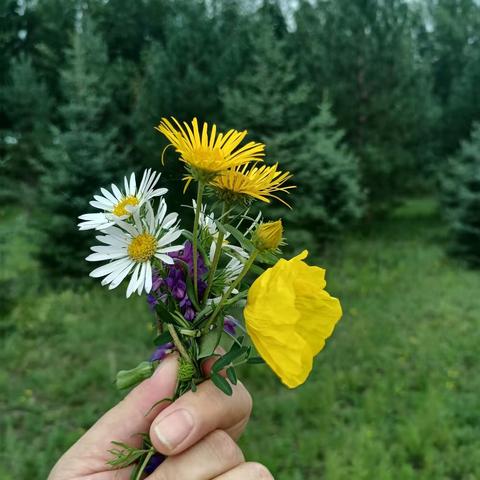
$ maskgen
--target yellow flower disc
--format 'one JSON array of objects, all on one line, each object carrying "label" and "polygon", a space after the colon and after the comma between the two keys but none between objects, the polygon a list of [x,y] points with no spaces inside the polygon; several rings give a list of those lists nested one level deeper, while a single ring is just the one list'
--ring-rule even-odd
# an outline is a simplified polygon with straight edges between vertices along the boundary
[{"label": "yellow flower disc", "polygon": [[125,215],[129,215],[131,213],[125,208],[128,206],[135,206],[139,204],[139,200],[134,196],[130,195],[130,196],[125,197],[117,203],[117,204],[113,209],[112,213],[117,216],[120,217]]},{"label": "yellow flower disc", "polygon": [[157,240],[152,234],[145,232],[133,238],[131,242],[128,247],[128,253],[131,259],[138,263],[146,262],[150,260],[154,255],[156,251],[157,247]]},{"label": "yellow flower disc", "polygon": [[294,388],[304,383],[312,369],[313,359],[323,348],[326,340],[332,333],[342,314],[340,302],[325,291],[325,270],[315,266],[309,266],[303,261],[309,253],[305,251],[290,260],[280,259],[275,266],[266,270],[253,284],[249,289],[247,303],[244,313],[247,330],[258,352],[287,387]]}]

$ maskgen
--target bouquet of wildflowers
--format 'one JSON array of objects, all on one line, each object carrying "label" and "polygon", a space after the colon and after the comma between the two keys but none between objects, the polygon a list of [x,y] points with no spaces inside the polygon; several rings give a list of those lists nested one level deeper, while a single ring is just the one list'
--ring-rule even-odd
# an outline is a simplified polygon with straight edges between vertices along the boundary
[{"label": "bouquet of wildflowers", "polygon": [[[279,257],[284,240],[281,220],[269,221],[262,214],[250,215],[252,203],[269,204],[272,199],[285,203],[278,195],[287,194],[294,186],[288,184],[291,174],[264,162],[264,145],[256,142],[243,143],[247,133],[232,130],[220,134],[214,124],[211,130],[205,122],[200,129],[196,118],[190,124],[164,118],[156,129],[168,139],[176,157],[185,165],[185,189],[194,182],[197,194],[193,203],[194,221],[190,230],[182,224],[177,213],[169,212],[164,196],[168,190],[159,186],[161,174],[149,170],[145,171],[138,186],[134,173],[121,186],[111,185],[111,189],[102,188],[89,204],[99,211],[80,216],[80,230],[96,230],[98,243],[86,260],[103,263],[89,274],[102,279],[101,284],[112,290],[125,281],[127,298],[134,293],[146,296],[155,324],[155,349],[149,361],[143,361],[134,369],[118,372],[116,381],[119,389],[129,388],[149,377],[167,354],[177,351],[179,360],[178,376],[174,398],[164,400],[172,401],[207,379],[201,365],[203,358],[218,356],[208,377],[226,396],[232,393],[231,385],[237,382],[236,366],[266,362],[287,387],[293,388],[303,383],[311,370],[313,357],[321,351],[342,313],[339,301],[325,291],[325,270],[306,264],[307,250],[288,260]],[[114,442],[112,468],[121,468],[135,463],[131,478],[138,479],[152,471],[161,459],[145,434],[142,449]],[[217,354],[220,344],[226,353]]]}]

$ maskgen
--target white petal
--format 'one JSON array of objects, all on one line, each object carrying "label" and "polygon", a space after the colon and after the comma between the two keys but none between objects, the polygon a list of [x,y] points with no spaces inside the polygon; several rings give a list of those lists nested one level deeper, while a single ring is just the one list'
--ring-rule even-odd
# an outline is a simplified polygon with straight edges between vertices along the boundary
[{"label": "white petal", "polygon": [[135,263],[130,261],[127,266],[123,269],[119,271],[115,272],[115,277],[110,280],[110,284],[109,289],[113,289],[117,287],[124,279],[129,273],[131,271],[135,264],[133,264]]},{"label": "white petal", "polygon": [[161,253],[156,253],[155,256],[157,258],[166,264],[172,265],[174,264],[174,260],[169,256]]},{"label": "white petal", "polygon": [[147,294],[150,293],[152,286],[152,270],[150,262],[146,262],[146,271],[145,276],[146,274],[145,281],[145,290]]},{"label": "white petal", "polygon": [[102,277],[109,274],[115,270],[116,268],[124,263],[126,259],[122,258],[123,259],[116,260],[114,261],[99,267],[90,272],[90,276],[95,278]]},{"label": "white petal", "polygon": [[171,243],[177,240],[182,234],[182,230],[172,230],[174,231],[170,231],[164,236],[159,240],[158,245],[160,247]]},{"label": "white petal", "polygon": [[156,253],[165,253],[176,252],[184,248],[184,246],[182,245],[178,245],[174,246],[171,246],[163,248],[157,249]]},{"label": "white petal", "polygon": [[112,184],[111,187],[114,194],[118,200],[119,201],[121,201],[124,197],[116,185]]},{"label": "white petal", "polygon": [[113,207],[113,205],[109,206],[107,206],[102,203],[95,201],[90,201],[89,204],[94,207],[101,210],[110,211]]},{"label": "white petal", "polygon": [[116,198],[107,190],[105,188],[101,188],[101,191],[104,196],[109,200],[111,201],[113,205],[116,205],[118,202]]},{"label": "white petal", "polygon": [[138,193],[140,194],[144,191],[147,179],[149,176],[151,169],[148,169],[144,171],[140,185],[138,189]]},{"label": "white petal", "polygon": [[97,261],[114,260],[122,258],[125,258],[126,254],[126,252],[120,252],[116,253],[93,253],[86,257],[86,261]]},{"label": "white petal", "polygon": [[140,269],[140,264],[136,264],[135,268],[133,272],[127,289],[126,296],[128,298],[130,297],[132,293],[136,290],[136,287],[138,279],[138,273]]},{"label": "white petal", "polygon": [[167,229],[169,228],[177,221],[178,215],[177,213],[172,212],[165,217],[162,223],[162,228]]},{"label": "white petal", "polygon": [[141,267],[140,273],[139,276],[139,280],[137,288],[137,294],[139,295],[141,294],[145,284],[146,278],[146,263],[143,263]]},{"label": "white petal", "polygon": [[99,195],[94,195],[94,199],[100,203],[105,205],[107,207],[113,207],[114,204],[111,201],[104,197]]},{"label": "white petal", "polygon": [[130,179],[130,195],[135,195],[136,193],[136,181],[135,174],[132,172]]}]

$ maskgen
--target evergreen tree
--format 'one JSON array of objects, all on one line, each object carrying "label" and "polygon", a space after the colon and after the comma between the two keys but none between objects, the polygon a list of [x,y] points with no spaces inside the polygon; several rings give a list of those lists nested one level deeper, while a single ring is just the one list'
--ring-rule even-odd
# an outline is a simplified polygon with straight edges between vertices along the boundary
[{"label": "evergreen tree", "polygon": [[80,30],[74,34],[72,46],[67,50],[67,61],[65,67],[61,72],[64,101],[60,109],[62,120],[61,126],[55,130],[53,144],[44,150],[45,169],[41,179],[41,191],[39,205],[44,215],[39,225],[43,233],[39,257],[44,267],[55,274],[73,276],[83,273],[86,268],[84,258],[88,251],[87,237],[76,230],[77,217],[88,209],[88,202],[98,186],[107,184],[116,178],[116,174],[122,167],[123,159],[115,145],[116,131],[104,118],[109,100],[104,81],[108,66],[108,62],[105,44],[88,19],[84,19]]},{"label": "evergreen tree", "polygon": [[473,265],[480,266],[480,140],[480,124],[476,123],[473,128],[470,140],[462,142],[460,150],[449,161],[448,168],[443,178],[443,201],[450,226],[453,241],[452,250]]},{"label": "evergreen tree", "polygon": [[[228,85],[243,67],[248,49],[245,39],[248,23],[241,12],[240,1],[232,0],[227,3],[217,0],[211,2],[184,0],[176,0],[164,13],[164,30],[160,40],[153,42],[143,53],[140,83],[137,86],[137,98],[132,122],[135,127],[135,146],[139,156],[154,166],[159,165],[161,151],[165,145],[164,139],[154,131],[153,127],[158,124],[161,117],[174,116],[180,120],[190,121],[193,117],[198,117],[199,121],[222,122],[222,106],[220,100],[220,91],[224,85]],[[167,162],[162,179],[170,190],[181,188],[178,181],[182,167],[178,162]],[[181,199],[174,197],[173,201]]]},{"label": "evergreen tree", "polygon": [[349,150],[343,142],[344,136],[344,131],[338,128],[334,117],[331,111],[331,102],[325,97],[317,113],[300,132],[298,139],[299,147],[292,161],[292,169],[294,173],[294,182],[298,187],[293,193],[294,210],[288,216],[292,224],[309,231],[314,235],[316,240],[325,239],[338,233],[359,219],[363,212],[365,196],[360,184],[359,164],[357,159]]},{"label": "evergreen tree", "polygon": [[459,148],[461,140],[468,137],[475,116],[475,109],[479,102],[476,98],[475,79],[479,74],[480,57],[478,53],[480,41],[480,6],[476,0],[431,0],[429,7],[430,14],[429,23],[431,31],[428,40],[425,60],[431,64],[434,83],[434,91],[442,107],[442,112],[438,119],[434,134],[438,137],[439,153],[444,158],[452,154]]},{"label": "evergreen tree", "polygon": [[[431,125],[436,113],[431,94],[431,83],[428,69],[420,58],[414,33],[419,13],[404,0],[368,0],[362,1],[338,0],[334,2],[316,2],[314,11],[305,5],[297,13],[296,49],[300,48],[300,41],[309,42],[305,47],[307,54],[299,56],[301,71],[307,74],[313,89],[312,100],[318,101],[324,88],[329,89],[339,122],[346,130],[348,142],[360,158],[363,175],[367,183],[371,202],[375,205],[388,205],[404,192],[405,186],[418,177],[418,173],[424,164],[431,161]],[[310,52],[315,52],[310,59]]]},{"label": "evergreen tree", "polygon": [[480,121],[480,91],[478,87],[480,83],[480,38],[478,42],[473,45],[466,65],[462,73],[454,82],[448,106],[445,108],[444,123],[443,122],[445,132],[444,137],[445,152],[450,152],[459,146],[461,140],[468,137],[474,122]]},{"label": "evergreen tree", "polygon": [[250,39],[253,52],[248,66],[233,84],[225,89],[223,96],[225,118],[229,127],[249,130],[250,136],[267,144],[267,155],[274,161],[278,161],[287,167],[291,154],[292,133],[304,126],[312,112],[308,101],[310,88],[298,77],[295,60],[287,55],[286,38],[280,38],[276,32],[277,27],[266,17],[262,17],[254,30],[254,38]]},{"label": "evergreen tree", "polygon": [[39,79],[30,58],[21,54],[18,58],[14,58],[10,63],[8,82],[0,92],[0,102],[3,113],[8,121],[9,127],[0,131],[3,138],[8,140],[4,144],[3,167],[0,182],[0,188],[3,198],[12,196],[22,190],[23,185],[35,186],[38,175],[38,159],[41,145],[48,141],[50,134],[48,129],[52,104],[46,85]]}]

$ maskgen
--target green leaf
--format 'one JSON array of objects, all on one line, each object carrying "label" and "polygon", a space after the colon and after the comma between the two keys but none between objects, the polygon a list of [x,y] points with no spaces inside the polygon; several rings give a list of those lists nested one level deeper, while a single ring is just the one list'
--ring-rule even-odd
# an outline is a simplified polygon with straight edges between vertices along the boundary
[{"label": "green leaf", "polygon": [[170,332],[167,330],[157,336],[154,340],[154,344],[158,346],[158,345],[162,345],[168,343],[172,341],[172,338]]},{"label": "green leaf", "polygon": [[238,380],[237,377],[234,367],[230,367],[226,370],[227,374],[227,375],[230,381],[233,385],[236,385]]},{"label": "green leaf", "polygon": [[218,345],[221,337],[222,332],[222,328],[218,327],[213,329],[205,335],[201,337],[200,342],[200,348],[197,359],[205,358],[210,356],[214,353],[215,349]]},{"label": "green leaf", "polygon": [[161,321],[166,323],[170,323],[175,325],[179,325],[178,319],[169,311],[163,302],[162,303],[161,301],[157,303],[156,308],[157,314],[158,314]]},{"label": "green leaf", "polygon": [[212,372],[216,373],[232,363],[236,359],[248,352],[249,347],[244,346],[240,347],[237,343],[234,343],[230,351],[216,361],[212,368]]},{"label": "green leaf", "polygon": [[194,289],[193,280],[188,274],[186,277],[186,282],[188,297],[190,299],[194,306],[196,311],[200,311],[200,307],[196,299]]},{"label": "green leaf", "polygon": [[221,376],[217,373],[212,372],[211,379],[214,384],[223,392],[227,395],[231,396],[233,392],[233,390],[231,386],[225,378]]},{"label": "green leaf", "polygon": [[224,233],[230,233],[239,243],[244,249],[250,252],[254,250],[254,246],[252,242],[245,237],[238,229],[230,225],[225,225],[215,219],[215,222],[220,230],[224,231]]},{"label": "green leaf", "polygon": [[270,265],[273,265],[277,263],[279,259],[277,255],[271,252],[262,252],[258,254],[256,259],[258,262]]},{"label": "green leaf", "polygon": [[196,392],[197,390],[197,386],[194,381],[192,381],[191,386],[191,390],[192,392]]},{"label": "green leaf", "polygon": [[252,357],[247,360],[248,365],[249,364],[261,364],[265,363],[265,360],[263,358],[259,357]]}]

